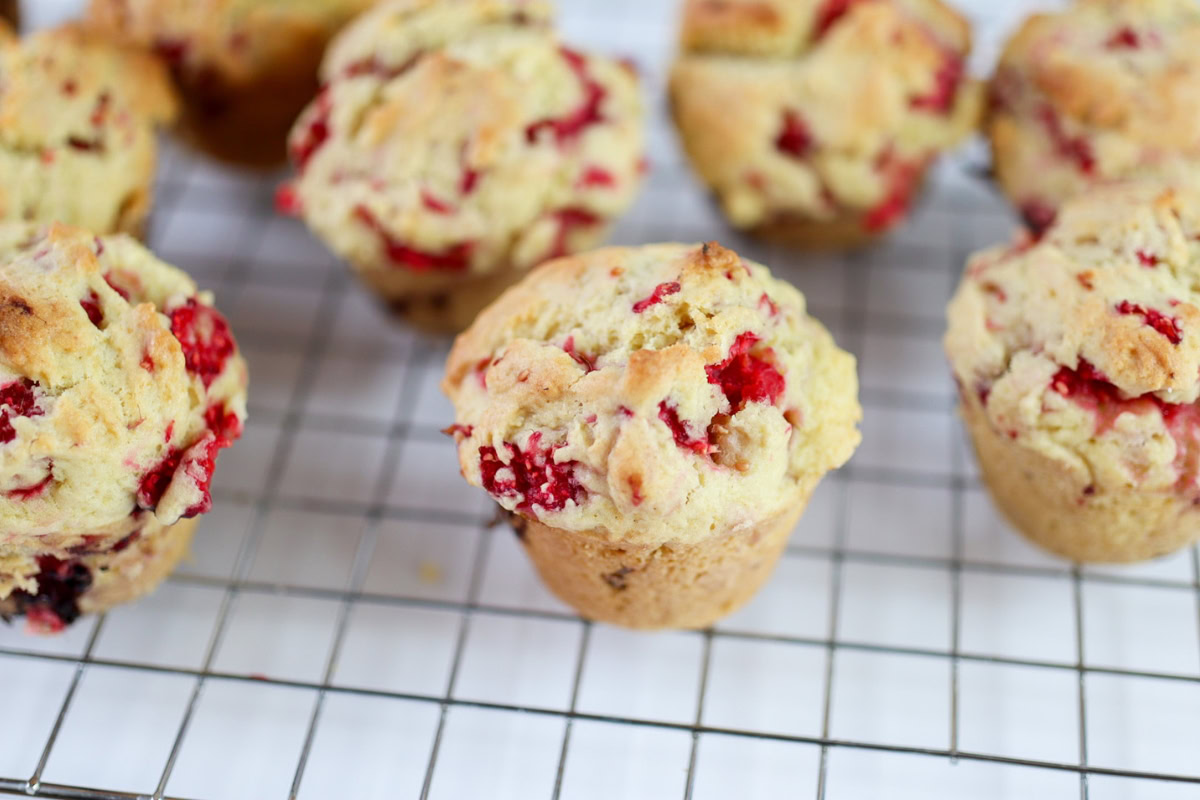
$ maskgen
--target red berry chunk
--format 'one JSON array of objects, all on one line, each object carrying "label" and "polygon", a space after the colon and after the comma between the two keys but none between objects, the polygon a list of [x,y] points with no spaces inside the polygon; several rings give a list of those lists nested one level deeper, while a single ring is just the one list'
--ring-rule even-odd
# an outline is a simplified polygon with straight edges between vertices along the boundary
[{"label": "red berry chunk", "polygon": [[855,3],[862,0],[827,0],[818,9],[814,29],[814,39],[820,39],[846,14]]},{"label": "red berry chunk", "polygon": [[596,370],[595,360],[595,356],[589,356],[579,353],[575,349],[573,336],[569,336],[564,343],[563,349],[571,358],[584,367],[586,372],[589,373]]},{"label": "red berry chunk", "polygon": [[1142,45],[1138,32],[1129,26],[1123,26],[1114,32],[1105,43],[1106,47],[1110,49],[1137,49]]},{"label": "red berry chunk", "polygon": [[284,216],[299,216],[303,211],[303,205],[295,186],[289,182],[280,185],[275,192],[274,203],[276,211]]},{"label": "red berry chunk", "polygon": [[7,497],[18,500],[28,500],[42,493],[53,481],[53,465],[51,461],[46,476],[35,484],[10,490],[5,493]]},{"label": "red berry chunk", "polygon": [[1164,336],[1173,344],[1178,345],[1182,339],[1182,332],[1177,318],[1169,317],[1154,309],[1148,309],[1142,306],[1125,301],[1121,301],[1116,308],[1119,314],[1141,316],[1145,323]]},{"label": "red berry chunk", "polygon": [[547,258],[555,258],[566,255],[568,251],[567,239],[571,232],[577,228],[590,227],[602,223],[602,218],[589,210],[577,207],[566,207],[553,212],[553,217],[557,220],[559,227]]},{"label": "red berry chunk", "polygon": [[775,403],[786,387],[785,378],[770,362],[749,353],[751,349],[760,338],[751,332],[744,332],[737,337],[725,361],[705,367],[709,383],[719,386],[731,405],[734,414],[750,402],[764,402]]},{"label": "red berry chunk", "polygon": [[[116,283],[112,272],[108,272],[104,276],[106,283],[125,300],[129,301],[131,296],[129,291],[117,283]],[[101,243],[98,255],[104,251]]]},{"label": "red berry chunk", "polygon": [[1138,250],[1136,253],[1136,257],[1141,265],[1148,268],[1156,268],[1159,262],[1157,256],[1144,250]]},{"label": "red berry chunk", "polygon": [[89,290],[88,296],[80,301],[80,305],[85,311],[90,321],[99,329],[104,318],[99,302],[99,298],[94,290]]},{"label": "red berry chunk", "polygon": [[365,206],[359,205],[354,208],[354,217],[377,234],[381,240],[386,256],[392,264],[419,272],[439,270],[454,271],[465,271],[469,269],[471,255],[474,249],[474,242],[462,242],[440,252],[423,251],[409,246],[394,238]]},{"label": "red berry chunk", "polygon": [[7,443],[16,438],[16,433],[10,421],[11,416],[31,417],[43,415],[44,411],[36,406],[37,400],[32,389],[39,384],[27,378],[22,378],[6,385],[0,389],[0,443]]},{"label": "red berry chunk", "polygon": [[581,188],[606,187],[612,187],[616,185],[616,179],[611,172],[603,168],[595,166],[589,166],[584,171],[579,179],[577,186]]},{"label": "red berry chunk", "polygon": [[707,454],[711,444],[706,436],[693,438],[688,430],[686,424],[679,418],[677,408],[663,400],[659,405],[659,419],[663,421],[671,431],[675,442],[681,448],[700,454]]},{"label": "red berry chunk", "polygon": [[937,113],[947,113],[953,105],[959,84],[964,72],[963,60],[955,53],[947,51],[944,55],[942,62],[934,74],[934,84],[928,93],[911,98],[910,108]]},{"label": "red berry chunk", "polygon": [[775,141],[775,145],[778,150],[797,159],[802,159],[807,155],[813,144],[813,138],[809,129],[800,115],[792,110],[785,110],[783,113],[782,128]]},{"label": "red berry chunk", "polygon": [[427,190],[421,190],[420,194],[422,203],[425,208],[434,213],[442,215],[448,215],[454,213],[455,209],[450,205],[441,200]]},{"label": "red berry chunk", "polygon": [[670,295],[677,293],[681,290],[681,284],[676,281],[671,282],[665,282],[656,286],[650,296],[638,301],[633,304],[632,309],[633,313],[638,314],[642,313],[652,306],[663,302],[664,298]]},{"label": "red berry chunk", "polygon": [[331,132],[329,127],[330,101],[327,89],[322,89],[315,100],[317,112],[302,134],[292,141],[289,148],[291,158],[298,170],[303,171],[309,161],[313,156],[327,141]]},{"label": "red berry chunk", "polygon": [[560,52],[579,81],[584,97],[583,102],[574,110],[561,117],[543,119],[530,124],[526,129],[527,142],[535,143],[541,131],[547,129],[552,131],[560,146],[579,136],[586,127],[605,121],[599,109],[607,95],[606,89],[590,75],[584,56],[577,52],[566,48],[560,48]]},{"label": "red berry chunk", "polygon": [[35,631],[45,633],[58,633],[80,616],[78,598],[92,585],[92,575],[86,566],[76,560],[61,560],[52,556],[40,556],[38,560],[39,571],[36,577],[38,588],[34,595],[19,591],[14,594],[19,612],[25,614],[29,627]]},{"label": "red berry chunk", "polygon": [[168,311],[172,332],[181,345],[185,359],[185,366],[189,372],[200,377],[206,389],[221,374],[228,359],[236,351],[236,344],[227,323],[221,314],[211,307],[200,303],[194,298],[189,298],[184,304]]},{"label": "red berry chunk", "polygon": [[[243,431],[243,423],[237,415],[220,404],[214,404],[207,409],[205,413],[206,424],[216,438],[219,446],[226,447],[239,438]],[[168,442],[170,437],[168,432]]]},{"label": "red berry chunk", "polygon": [[524,454],[512,443],[504,443],[511,463],[505,464],[500,460],[494,447],[488,445],[479,449],[483,488],[496,497],[521,497],[516,508],[529,511],[535,506],[547,511],[563,510],[569,500],[581,505],[587,499],[587,492],[575,477],[574,472],[578,462],[573,461],[554,463],[553,454],[559,446],[541,447],[542,433],[536,432],[531,434]]},{"label": "red berry chunk", "polygon": [[1021,204],[1020,213],[1025,224],[1029,229],[1035,240],[1040,239],[1048,228],[1053,225],[1057,214],[1055,209],[1042,201],[1031,200]]},{"label": "red berry chunk", "polygon": [[1055,111],[1048,106],[1043,106],[1039,112],[1039,116],[1047,130],[1051,141],[1059,155],[1075,164],[1078,169],[1087,176],[1093,174],[1095,167],[1095,160],[1089,143],[1084,136],[1070,136],[1065,130],[1059,117]]}]

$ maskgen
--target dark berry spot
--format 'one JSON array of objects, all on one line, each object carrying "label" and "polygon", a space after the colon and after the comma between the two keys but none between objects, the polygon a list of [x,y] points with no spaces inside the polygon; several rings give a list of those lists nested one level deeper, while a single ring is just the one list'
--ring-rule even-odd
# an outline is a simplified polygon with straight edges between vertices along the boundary
[{"label": "dark berry spot", "polygon": [[34,484],[29,486],[16,488],[5,492],[6,496],[12,499],[24,501],[40,495],[44,490],[50,486],[53,481],[53,463],[51,460],[47,466],[47,475]]},{"label": "dark berry spot", "polygon": [[454,213],[455,209],[432,194],[428,191],[423,189],[420,193],[422,204],[428,210],[434,213],[442,215],[448,215]]},{"label": "dark berry spot", "polygon": [[1136,315],[1141,317],[1146,324],[1165,337],[1173,344],[1178,345],[1182,339],[1182,332],[1177,318],[1169,317],[1154,309],[1148,309],[1142,306],[1125,301],[1121,301],[1115,308],[1118,313],[1124,315]]},{"label": "dark berry spot", "polygon": [[660,283],[654,289],[651,295],[638,301],[633,304],[632,309],[633,313],[638,314],[642,313],[652,306],[663,302],[665,297],[678,293],[681,289],[681,284],[677,281]]},{"label": "dark berry spot", "polygon": [[683,449],[700,454],[707,454],[711,448],[707,435],[700,437],[693,437],[687,428],[686,424],[679,418],[677,408],[663,400],[659,405],[659,419],[665,423],[672,433],[675,443]]},{"label": "dark berry spot", "polygon": [[596,370],[595,357],[579,353],[575,349],[573,336],[569,336],[564,343],[563,349],[571,358],[584,367],[585,372],[589,373]]},{"label": "dark berry spot", "polygon": [[611,172],[603,168],[595,166],[589,166],[584,170],[577,183],[578,188],[611,187],[616,185],[616,179]]},{"label": "dark berry spot", "polygon": [[289,153],[298,170],[302,172],[315,154],[328,140],[331,132],[329,126],[330,104],[328,89],[323,88],[314,101],[316,105],[315,115],[301,134],[289,143]]},{"label": "dark berry spot", "polygon": [[1153,254],[1144,250],[1138,250],[1136,253],[1136,257],[1141,265],[1148,268],[1156,268],[1160,260]]},{"label": "dark berry spot", "polygon": [[1035,241],[1040,240],[1048,228],[1052,226],[1056,218],[1057,213],[1054,208],[1039,200],[1030,200],[1022,204],[1020,208],[1020,214],[1024,223],[1029,230]]},{"label": "dark berry spot", "polygon": [[35,595],[20,591],[14,593],[17,612],[25,615],[31,628],[42,633],[58,633],[80,616],[79,597],[91,586],[92,578],[90,571],[79,561],[69,560],[65,561],[51,556],[40,556],[38,560],[39,571],[36,577],[38,587]]},{"label": "dark berry spot", "polygon": [[783,114],[781,131],[775,140],[775,147],[780,151],[794,158],[801,159],[807,155],[813,144],[813,139],[810,131],[803,119],[797,112],[790,110],[785,110]]},{"label": "dark berry spot", "polygon": [[482,447],[479,452],[483,487],[495,497],[520,497],[516,508],[530,512],[535,505],[546,511],[562,510],[569,500],[581,505],[587,498],[587,492],[574,476],[577,461],[555,463],[553,454],[560,446],[541,447],[541,432],[534,432],[529,438],[526,451],[522,452],[512,443],[504,443],[509,457],[509,464],[502,463],[493,446]]},{"label": "dark berry spot", "polygon": [[287,182],[278,187],[274,196],[274,205],[277,212],[285,216],[300,216],[303,212],[303,204],[293,183]]},{"label": "dark berry spot", "polygon": [[731,405],[731,413],[736,413],[746,404],[752,402],[764,402],[775,403],[786,387],[785,378],[771,363],[749,352],[759,340],[758,336],[746,331],[737,337],[725,361],[705,367],[709,383],[719,386]]},{"label": "dark berry spot", "polygon": [[928,93],[910,98],[910,108],[937,113],[946,113],[951,109],[964,72],[963,59],[953,52],[946,51],[940,64],[934,74],[934,84]]},{"label": "dark berry spot", "polygon": [[44,411],[37,406],[37,402],[33,390],[39,384],[27,378],[21,378],[6,385],[0,389],[0,443],[7,443],[15,439],[16,433],[10,421],[10,417],[31,417],[43,415]]},{"label": "dark berry spot", "polygon": [[824,4],[818,7],[816,20],[813,30],[813,36],[814,40],[822,38],[850,9],[858,0],[825,0]]},{"label": "dark berry spot", "polygon": [[[772,317],[779,315],[779,307],[770,297],[765,291],[760,297],[758,305],[761,308],[765,307],[768,313]],[[727,272],[726,277],[732,280],[732,275]]]},{"label": "dark berry spot", "polygon": [[452,246],[440,252],[430,252],[413,248],[394,238],[365,206],[357,205],[353,213],[355,218],[378,235],[388,259],[392,264],[419,272],[439,270],[454,271],[465,271],[469,269],[471,256],[474,249],[474,242],[463,242]]},{"label": "dark berry spot", "polygon": [[[106,283],[125,300],[129,301],[131,296],[129,291],[116,282],[112,272],[108,272],[104,276]],[[101,248],[100,252],[102,252],[102,244]]]},{"label": "dark berry spot", "polygon": [[190,298],[181,305],[168,312],[172,332],[181,345],[187,370],[191,373],[200,377],[206,389],[222,373],[227,359],[235,353],[236,345],[228,325],[223,316],[212,307],[200,303],[194,298]]},{"label": "dark berry spot", "polygon": [[1066,132],[1058,115],[1050,106],[1042,106],[1039,110],[1038,115],[1046,129],[1050,139],[1057,153],[1062,157],[1075,164],[1078,169],[1087,176],[1094,173],[1095,161],[1090,144],[1084,136],[1071,136]]},{"label": "dark berry spot", "polygon": [[602,576],[603,580],[612,588],[618,592],[627,588],[626,576],[633,572],[632,568],[624,566],[613,572]]},{"label": "dark berry spot", "polygon": [[1142,45],[1138,32],[1129,26],[1123,26],[1114,32],[1108,39],[1105,44],[1108,49],[1137,49]]},{"label": "dark berry spot", "polygon": [[[220,404],[214,404],[205,411],[205,418],[208,429],[212,431],[219,447],[227,447],[239,438],[243,431],[243,424],[241,420],[236,414]],[[170,430],[166,440],[170,441]]]},{"label": "dark berry spot", "polygon": [[560,48],[560,52],[579,82],[583,95],[583,102],[574,110],[560,117],[543,119],[530,124],[526,129],[526,138],[529,143],[536,142],[542,130],[551,130],[560,146],[579,136],[586,127],[605,121],[599,109],[607,94],[603,86],[592,77],[588,69],[584,56],[577,52],[564,47]]},{"label": "dark berry spot", "polygon": [[876,167],[883,174],[887,187],[884,198],[875,206],[867,210],[862,219],[862,226],[867,232],[876,233],[888,230],[904,217],[910,204],[920,170],[918,165],[896,159],[889,148],[879,156]]},{"label": "dark berry spot", "polygon": [[99,297],[94,290],[89,290],[88,296],[80,300],[80,305],[84,310],[92,324],[100,328],[104,318],[99,302]]}]

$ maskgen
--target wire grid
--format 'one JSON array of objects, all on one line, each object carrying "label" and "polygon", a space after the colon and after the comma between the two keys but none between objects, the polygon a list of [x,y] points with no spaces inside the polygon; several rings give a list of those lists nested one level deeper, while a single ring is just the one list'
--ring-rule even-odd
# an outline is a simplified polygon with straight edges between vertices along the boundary
[{"label": "wire grid", "polygon": [[[841,256],[798,255],[745,240],[726,230],[680,162],[658,103],[650,142],[654,166],[638,206],[616,234],[621,243],[720,237],[799,285],[842,344],[860,356],[865,442],[849,466],[825,479],[774,579],[750,607],[709,631],[644,635],[590,625],[543,592],[507,530],[494,527],[486,499],[460,482],[450,441],[437,432],[450,421],[435,386],[448,343],[410,333],[390,320],[298,224],[271,215],[272,180],[223,173],[181,151],[167,150],[150,239],[157,251],[214,289],[251,361],[251,416],[244,441],[223,455],[214,490],[217,508],[200,530],[195,557],[153,597],[43,641],[0,630],[1,792],[53,798],[392,797],[760,797],[1200,797],[1200,558],[1195,550],[1142,567],[1079,569],[1040,555],[1002,527],[983,494],[953,412],[953,392],[940,360],[941,311],[969,250],[1006,238],[1013,220],[969,172],[970,154],[944,165],[911,225],[872,252]],[[656,54],[669,39],[674,8],[581,0],[563,8],[568,36],[604,49]],[[642,64],[650,84],[661,87],[663,58]]]}]

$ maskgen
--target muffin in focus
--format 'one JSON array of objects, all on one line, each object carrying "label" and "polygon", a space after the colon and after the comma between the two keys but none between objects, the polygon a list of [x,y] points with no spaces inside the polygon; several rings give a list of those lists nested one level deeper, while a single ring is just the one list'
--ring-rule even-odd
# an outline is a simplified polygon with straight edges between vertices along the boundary
[{"label": "muffin in focus", "polygon": [[376,0],[109,0],[90,0],[88,22],[107,33],[154,50],[169,65],[184,102],[181,131],[192,144],[220,159],[252,167],[273,167],[284,162],[286,136],[298,113],[318,91],[317,71],[326,43],[339,28]]},{"label": "muffin in focus", "polygon": [[99,232],[140,233],[151,205],[156,155],[156,126],[170,121],[175,113],[175,100],[165,71],[150,55],[114,44],[75,25],[36,33],[19,40],[0,22],[0,221],[65,222]]},{"label": "muffin in focus", "polygon": [[554,36],[545,4],[515,0],[391,0],[360,17],[334,40],[322,68],[325,87],[294,128],[289,145],[298,176],[281,194],[281,206],[298,215],[383,298],[417,325],[441,331],[461,331],[485,305],[536,263],[600,244],[612,220],[631,204],[640,181],[643,149],[642,112],[637,79],[626,64],[568,49]]},{"label": "muffin in focus", "polygon": [[550,589],[585,617],[635,628],[704,628],[746,602],[767,579],[820,477],[847,461],[859,441],[856,364],[807,313],[803,296],[762,267],[712,243],[603,249],[547,263],[505,293],[455,342],[442,386],[457,411],[453,434],[464,478],[488,491],[509,516],[529,556]]},{"label": "muffin in focus", "polygon": [[1067,202],[1040,241],[1024,237],[1011,246],[984,251],[973,256],[948,311],[947,353],[960,389],[962,412],[992,498],[1018,529],[1040,546],[1077,561],[1133,561],[1170,553],[1200,537],[1200,283],[1200,191],[1140,184],[1109,186]]},{"label": "muffin in focus", "polygon": [[939,153],[955,145],[973,129],[980,111],[980,88],[964,74],[971,37],[967,21],[939,0],[858,2],[839,0],[687,0],[683,13],[681,53],[670,75],[670,94],[675,123],[693,167],[715,194],[731,224],[769,237],[812,246],[846,246],[866,242],[903,222],[928,168]]},{"label": "muffin in focus", "polygon": [[218,452],[239,437],[245,417],[247,372],[227,323],[187,275],[159,261],[133,239],[124,235],[100,236],[58,224],[46,228],[8,222],[0,225],[0,524],[0,615],[25,614],[34,630],[56,631],[82,613],[96,612],[150,590],[185,553],[195,517],[211,508],[209,488]]},{"label": "muffin in focus", "polygon": [[1034,232],[1045,229],[1062,203],[1102,181],[1154,177],[1176,181],[1200,179],[1200,6],[1191,0],[1078,0],[1065,10],[1031,16],[1005,46],[991,86],[985,131],[992,145],[994,173],[1000,186]]}]

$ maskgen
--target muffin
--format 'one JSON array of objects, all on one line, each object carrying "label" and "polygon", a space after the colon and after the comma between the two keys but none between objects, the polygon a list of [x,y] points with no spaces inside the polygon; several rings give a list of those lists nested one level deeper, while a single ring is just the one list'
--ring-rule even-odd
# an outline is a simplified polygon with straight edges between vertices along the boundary
[{"label": "muffin", "polygon": [[948,312],[947,354],[960,388],[962,412],[991,495],[1016,528],[1040,546],[1077,561],[1132,561],[1166,554],[1196,540],[1200,529],[1200,292],[1200,190],[1144,184],[1107,186],[1066,202],[1040,241],[1025,237],[1013,245],[973,255]]},{"label": "muffin", "polygon": [[121,232],[140,233],[151,203],[156,151],[155,127],[172,119],[176,105],[166,72],[150,55],[118,46],[75,25],[29,35],[20,41],[0,21],[0,221],[64,222],[102,233]]},{"label": "muffin", "polygon": [[239,437],[245,417],[246,367],[226,322],[186,274],[161,262],[128,235],[99,236],[57,223],[47,228],[18,223],[0,224],[0,531],[0,614],[25,613],[34,629],[56,631],[82,612],[97,612],[152,589],[185,552],[195,517],[211,508],[209,487],[218,452]]},{"label": "muffin", "polygon": [[985,131],[991,143],[995,176],[1000,186],[1035,232],[1047,227],[1061,203],[1101,182],[1142,177],[1196,180],[1200,175],[1200,8],[1193,0],[1079,0],[1065,10],[1031,16],[1005,46],[991,85]]},{"label": "muffin", "polygon": [[730,223],[741,229],[803,245],[838,247],[862,243],[891,229],[905,218],[928,167],[939,153],[960,141],[978,121],[982,92],[965,74],[964,60],[971,44],[968,23],[939,0],[880,0],[874,3],[839,0],[687,0],[683,14],[681,53],[672,70],[669,89],[676,126],[694,169],[713,191]]},{"label": "muffin", "polygon": [[6,22],[14,29],[18,29],[20,22],[20,11],[19,0],[0,0],[0,19]]},{"label": "muffin", "polygon": [[332,35],[346,22],[372,4],[372,0],[132,0],[91,0],[88,13],[90,23],[106,32],[155,50],[168,64],[184,100],[181,132],[195,146],[222,160],[251,167],[277,166],[285,161],[286,136],[297,114],[318,90],[317,71],[324,48]]},{"label": "muffin", "polygon": [[545,4],[518,0],[391,0],[360,17],[334,40],[322,68],[326,88],[301,116],[290,138],[291,156],[300,176],[281,195],[283,208],[297,214],[382,297],[417,324],[436,330],[461,331],[484,306],[534,264],[600,244],[612,220],[631,204],[642,172],[642,111],[637,79],[627,65],[566,48],[554,36]]},{"label": "muffin", "polygon": [[704,628],[746,602],[767,579],[820,477],[847,461],[859,441],[856,363],[807,312],[800,292],[714,242],[702,246],[671,244],[605,249],[545,263],[491,305],[453,345],[442,386],[454,405],[457,422],[447,430],[456,440],[462,473],[469,483],[486,489],[509,516],[529,556],[549,588],[587,618],[638,628]]}]

